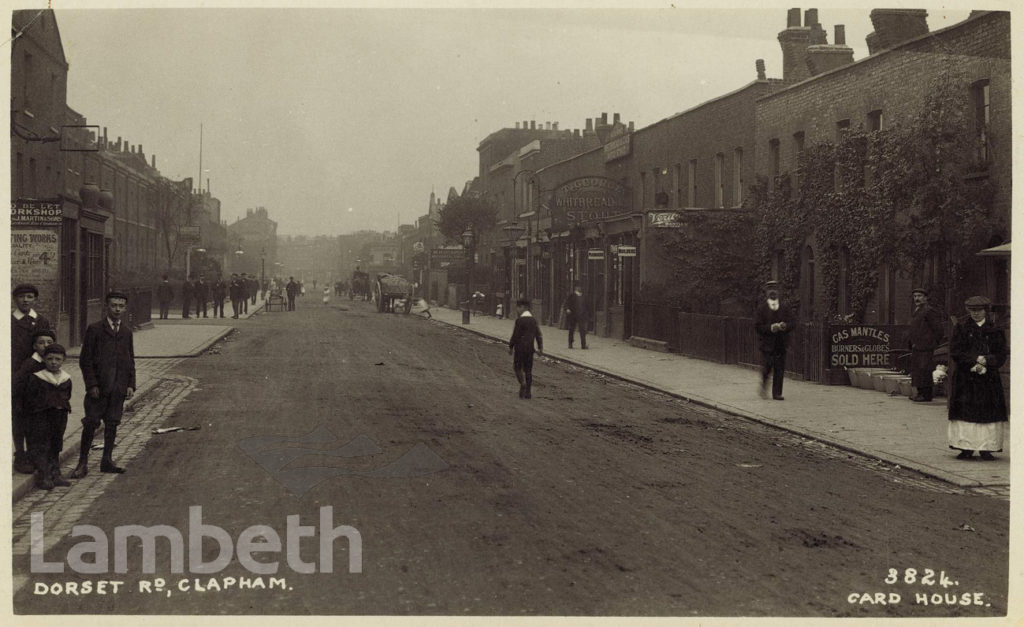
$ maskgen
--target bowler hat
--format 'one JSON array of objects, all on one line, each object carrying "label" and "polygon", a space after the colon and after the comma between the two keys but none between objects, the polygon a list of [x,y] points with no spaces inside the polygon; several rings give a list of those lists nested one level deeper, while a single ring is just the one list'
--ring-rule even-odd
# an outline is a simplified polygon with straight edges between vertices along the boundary
[{"label": "bowler hat", "polygon": [[19,284],[14,288],[12,297],[16,297],[20,295],[30,293],[37,297],[38,297],[39,293],[37,288],[31,284]]},{"label": "bowler hat", "polygon": [[924,295],[924,296],[928,296],[929,294],[928,290],[924,288],[920,287],[919,287],[912,289],[912,294],[920,293]]},{"label": "bowler hat", "polygon": [[989,298],[982,296],[972,296],[965,301],[965,307],[968,309],[988,309],[991,305],[991,301]]},{"label": "bowler hat", "polygon": [[123,299],[127,301],[128,300],[128,296],[126,292],[119,290],[112,290],[107,293],[105,300],[109,301],[112,298],[118,298]]}]

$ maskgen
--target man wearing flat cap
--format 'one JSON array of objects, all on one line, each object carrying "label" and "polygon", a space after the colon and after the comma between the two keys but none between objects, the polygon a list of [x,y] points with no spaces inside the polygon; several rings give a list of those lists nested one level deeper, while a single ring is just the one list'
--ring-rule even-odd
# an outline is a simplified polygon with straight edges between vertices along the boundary
[{"label": "man wearing flat cap", "polygon": [[919,287],[914,289],[912,293],[915,309],[909,326],[908,339],[908,347],[911,351],[910,362],[911,385],[915,388],[915,393],[909,400],[916,402],[930,402],[933,397],[933,387],[932,372],[934,368],[933,352],[942,341],[944,335],[941,316],[938,310],[928,303],[928,290]]},{"label": "man wearing flat cap", "polygon": [[[11,294],[16,307],[12,312],[11,326],[12,374],[16,371],[22,363],[34,354],[33,335],[37,330],[52,329],[52,325],[45,317],[37,313],[33,307],[39,295],[38,289],[32,284],[18,284]],[[22,422],[12,415],[12,431],[14,442],[14,467],[18,472],[32,473],[34,468],[27,454],[26,443],[26,434]]]},{"label": "man wearing flat cap", "polygon": [[88,457],[95,433],[101,422],[104,426],[104,443],[100,469],[104,473],[121,473],[125,470],[112,462],[112,454],[125,400],[133,396],[136,386],[136,378],[132,332],[124,316],[127,306],[128,294],[114,290],[106,295],[106,314],[103,319],[88,326],[84,336],[79,359],[80,368],[87,392],[84,401],[85,416],[82,420],[83,426],[79,462],[70,477],[78,479],[88,474]]},{"label": "man wearing flat cap", "polygon": [[769,373],[772,378],[772,398],[779,401],[784,400],[782,392],[788,336],[795,324],[791,309],[779,300],[779,284],[773,280],[765,283],[763,287],[764,295],[757,307],[755,317],[755,329],[760,339],[762,358],[761,382],[759,391],[762,398],[767,398],[767,388]]},{"label": "man wearing flat cap", "polygon": [[958,459],[972,460],[974,451],[978,451],[982,460],[990,461],[995,459],[992,453],[1001,451],[1008,416],[1001,377],[999,370],[1007,359],[1007,346],[1004,332],[994,324],[989,315],[991,303],[987,297],[973,296],[964,303],[970,317],[956,324],[950,344],[950,357],[953,367],[951,392],[949,400],[947,436],[950,449],[959,450]]}]

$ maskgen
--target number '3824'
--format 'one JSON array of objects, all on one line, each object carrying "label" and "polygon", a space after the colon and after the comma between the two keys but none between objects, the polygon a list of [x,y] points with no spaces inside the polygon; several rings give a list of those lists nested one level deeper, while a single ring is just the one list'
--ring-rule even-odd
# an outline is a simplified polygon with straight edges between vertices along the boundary
[{"label": "number '3824'", "polygon": [[922,571],[912,568],[906,568],[901,571],[895,568],[889,568],[884,583],[891,585],[899,583],[910,584],[918,584],[927,586],[938,585],[944,588],[952,586],[959,585],[954,581],[948,578],[944,570],[937,573],[935,570],[926,568]]}]

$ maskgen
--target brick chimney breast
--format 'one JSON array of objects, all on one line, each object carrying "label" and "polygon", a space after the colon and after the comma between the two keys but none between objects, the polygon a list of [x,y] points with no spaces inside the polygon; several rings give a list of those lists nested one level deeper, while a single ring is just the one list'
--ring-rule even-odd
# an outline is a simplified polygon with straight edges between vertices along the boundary
[{"label": "brick chimney breast", "polygon": [[[790,81],[799,81],[808,78],[806,59],[806,47],[810,45],[811,27],[803,26],[789,26],[778,34],[778,38],[783,54],[783,80]],[[793,11],[796,11],[796,21],[799,22],[799,9],[791,9],[788,22],[793,23]]]},{"label": "brick chimney breast", "polygon": [[[909,40],[928,33],[927,19],[927,11],[923,9],[873,9],[870,14],[871,21],[874,28],[874,34],[877,38],[876,46],[878,50],[892,48]],[[869,52],[871,48],[869,40]]]}]

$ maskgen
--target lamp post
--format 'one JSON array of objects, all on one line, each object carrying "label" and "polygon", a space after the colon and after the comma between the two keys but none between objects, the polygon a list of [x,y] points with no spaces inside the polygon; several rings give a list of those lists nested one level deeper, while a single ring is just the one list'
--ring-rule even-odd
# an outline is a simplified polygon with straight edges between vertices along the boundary
[{"label": "lamp post", "polygon": [[[516,189],[516,184],[519,177],[525,174],[530,175],[530,179],[536,176],[536,171],[529,169],[522,169],[515,174],[512,179],[513,191],[513,209],[514,217],[516,221],[521,217],[517,209],[517,204],[518,196]],[[530,241],[528,238],[526,253],[526,268],[524,284],[522,287],[523,295],[528,298],[530,297],[530,292],[529,288],[531,271],[530,266],[531,258]],[[527,234],[530,235],[531,228],[532,205],[524,214],[527,219]]]},{"label": "lamp post", "polygon": [[462,241],[467,253],[466,280],[466,307],[462,313],[462,324],[470,324],[470,303],[472,296],[473,245],[475,236],[471,223],[462,234]]},{"label": "lamp post", "polygon": [[511,311],[512,303],[511,294],[513,282],[514,260],[517,259],[517,254],[513,255],[516,242],[525,229],[516,222],[511,222],[503,226],[502,229],[506,235],[508,243],[507,248],[508,252],[506,264],[506,302],[504,306],[503,314],[507,317],[511,315]]}]

